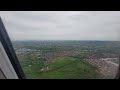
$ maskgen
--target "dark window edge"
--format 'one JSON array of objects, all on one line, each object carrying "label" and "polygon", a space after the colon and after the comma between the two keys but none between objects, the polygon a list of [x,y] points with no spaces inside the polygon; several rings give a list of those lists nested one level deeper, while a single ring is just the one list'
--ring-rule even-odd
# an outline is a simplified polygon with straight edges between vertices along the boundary
[{"label": "dark window edge", "polygon": [[6,54],[7,54],[10,61],[19,79],[25,79],[25,75],[18,60],[17,56],[15,52],[10,39],[6,30],[2,21],[1,16],[0,18],[0,40],[6,52]]},{"label": "dark window edge", "polygon": [[119,66],[118,71],[116,75],[115,79],[120,79],[120,54],[119,57]]}]

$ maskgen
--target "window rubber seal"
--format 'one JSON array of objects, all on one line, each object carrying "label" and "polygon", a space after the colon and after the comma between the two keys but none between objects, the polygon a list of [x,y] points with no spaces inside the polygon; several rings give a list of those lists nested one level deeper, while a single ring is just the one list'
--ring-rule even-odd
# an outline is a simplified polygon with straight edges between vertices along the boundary
[{"label": "window rubber seal", "polygon": [[15,52],[11,41],[6,30],[1,18],[0,16],[0,40],[2,44],[9,59],[17,75],[19,79],[26,79],[25,75],[22,69],[19,61]]}]

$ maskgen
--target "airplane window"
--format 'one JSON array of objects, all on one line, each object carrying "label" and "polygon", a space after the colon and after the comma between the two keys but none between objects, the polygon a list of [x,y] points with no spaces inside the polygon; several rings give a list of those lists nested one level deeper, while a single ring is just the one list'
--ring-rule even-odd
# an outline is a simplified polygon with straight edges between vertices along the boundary
[{"label": "airplane window", "polygon": [[0,14],[8,34],[11,40],[18,59],[25,74],[27,79],[113,79],[115,78],[118,71],[119,66],[120,46],[120,12],[118,11],[5,11],[1,11]]}]

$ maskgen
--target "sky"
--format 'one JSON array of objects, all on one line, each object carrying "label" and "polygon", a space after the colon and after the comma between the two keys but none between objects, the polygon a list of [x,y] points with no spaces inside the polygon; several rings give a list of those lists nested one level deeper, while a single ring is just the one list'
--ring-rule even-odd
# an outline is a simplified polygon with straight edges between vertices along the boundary
[{"label": "sky", "polygon": [[120,11],[0,11],[0,16],[2,19],[6,29],[12,41],[13,40],[105,40],[116,41],[120,41]]}]

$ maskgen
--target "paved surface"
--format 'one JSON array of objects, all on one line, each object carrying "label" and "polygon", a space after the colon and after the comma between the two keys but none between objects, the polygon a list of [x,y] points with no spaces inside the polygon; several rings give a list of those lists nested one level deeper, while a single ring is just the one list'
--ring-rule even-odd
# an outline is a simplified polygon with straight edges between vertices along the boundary
[{"label": "paved surface", "polygon": [[119,64],[113,62],[108,60],[94,59],[89,59],[85,60],[87,61],[91,64],[92,64],[97,67],[100,71],[99,72],[106,76],[107,75],[111,75],[109,76],[115,77],[117,73],[119,65]]}]

